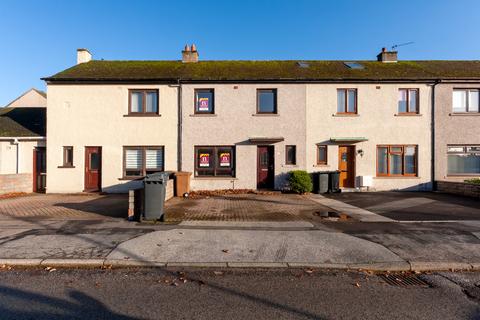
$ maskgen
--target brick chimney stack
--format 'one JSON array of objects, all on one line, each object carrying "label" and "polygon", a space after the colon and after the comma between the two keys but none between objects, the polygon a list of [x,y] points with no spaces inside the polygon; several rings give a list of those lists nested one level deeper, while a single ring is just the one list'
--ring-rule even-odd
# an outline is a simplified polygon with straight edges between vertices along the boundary
[{"label": "brick chimney stack", "polygon": [[190,45],[192,46],[186,45],[183,51],[182,52],[182,62],[185,63],[197,63],[198,61],[199,55],[195,44]]},{"label": "brick chimney stack", "polygon": [[386,51],[388,50],[384,47],[381,52],[377,56],[377,60],[384,63],[396,63],[398,60],[397,53],[399,52],[395,51]]}]

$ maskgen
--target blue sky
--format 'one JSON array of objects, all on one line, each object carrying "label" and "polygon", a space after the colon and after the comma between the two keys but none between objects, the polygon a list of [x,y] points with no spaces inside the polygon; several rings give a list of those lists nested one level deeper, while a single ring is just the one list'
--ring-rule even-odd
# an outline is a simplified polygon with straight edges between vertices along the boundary
[{"label": "blue sky", "polygon": [[31,87],[46,88],[40,77],[51,75],[75,64],[76,48],[89,48],[95,59],[123,59],[128,60],[179,59],[181,50],[185,43],[196,43],[200,54],[200,59],[208,60],[221,59],[339,59],[349,60],[374,59],[381,47],[413,41],[412,45],[399,48],[399,59],[480,59],[480,44],[478,33],[478,14],[480,10],[480,1],[425,0],[337,1],[280,0],[202,1],[108,1],[53,1],[45,0],[39,1],[1,0],[0,5],[0,88],[0,107]]}]

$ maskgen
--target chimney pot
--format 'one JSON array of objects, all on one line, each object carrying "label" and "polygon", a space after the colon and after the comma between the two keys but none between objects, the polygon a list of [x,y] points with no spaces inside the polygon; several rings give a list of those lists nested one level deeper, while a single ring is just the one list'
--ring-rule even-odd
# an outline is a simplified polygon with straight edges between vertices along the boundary
[{"label": "chimney pot", "polygon": [[386,63],[396,63],[398,60],[397,53],[399,52],[395,51],[387,51],[387,49],[386,48],[382,48],[382,51],[377,55],[377,59],[379,62]]},{"label": "chimney pot", "polygon": [[79,64],[88,62],[92,60],[92,56],[88,49],[80,48],[78,49],[77,50],[77,65]]},{"label": "chimney pot", "polygon": [[190,48],[187,44],[182,52],[182,62],[185,63],[197,63],[198,61],[199,55],[196,47],[193,43]]}]

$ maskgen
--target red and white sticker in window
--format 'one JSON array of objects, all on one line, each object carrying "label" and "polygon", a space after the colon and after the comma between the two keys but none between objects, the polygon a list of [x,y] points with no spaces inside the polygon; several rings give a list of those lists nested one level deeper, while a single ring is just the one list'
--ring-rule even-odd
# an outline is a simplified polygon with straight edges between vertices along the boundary
[{"label": "red and white sticker in window", "polygon": [[199,156],[199,167],[209,167],[210,165],[210,154],[208,153],[201,153]]},{"label": "red and white sticker in window", "polygon": [[226,152],[222,153],[220,153],[220,166],[223,167],[230,167],[231,156],[230,153]]}]

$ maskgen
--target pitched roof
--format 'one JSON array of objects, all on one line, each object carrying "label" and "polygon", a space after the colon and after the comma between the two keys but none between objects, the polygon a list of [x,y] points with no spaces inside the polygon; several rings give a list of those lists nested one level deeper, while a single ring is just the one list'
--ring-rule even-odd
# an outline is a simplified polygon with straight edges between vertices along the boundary
[{"label": "pitched roof", "polygon": [[197,63],[183,63],[179,61],[113,61],[93,60],[89,62],[80,64],[43,79],[47,81],[172,81],[179,79],[185,81],[332,81],[352,80],[365,81],[371,80],[380,81],[423,80],[446,79],[480,79],[480,61],[400,61],[396,63],[385,63],[374,61],[355,61],[365,67],[362,69],[350,68],[342,61],[295,61],[291,60],[275,61],[201,61]]},{"label": "pitched roof", "polygon": [[46,136],[46,108],[25,108],[0,108],[0,137],[27,137]]},{"label": "pitched roof", "polygon": [[[18,97],[13,100],[4,107],[41,107],[46,106],[46,100],[47,96],[45,92],[37,89],[35,88],[31,88],[23,93]],[[36,94],[41,96],[40,100],[38,99],[33,100],[35,102],[32,102],[32,97],[31,95],[32,91],[35,95]]]}]

